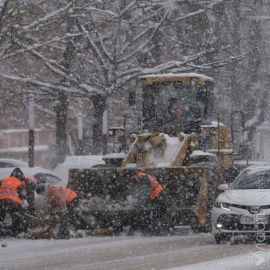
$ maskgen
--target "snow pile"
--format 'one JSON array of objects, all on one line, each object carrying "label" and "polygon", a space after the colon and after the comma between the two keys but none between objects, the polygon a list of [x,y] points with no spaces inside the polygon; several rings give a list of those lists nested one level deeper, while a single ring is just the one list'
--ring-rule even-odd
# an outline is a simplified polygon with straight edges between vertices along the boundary
[{"label": "snow pile", "polygon": [[166,163],[170,164],[168,165],[169,167],[172,160],[174,159],[178,152],[181,145],[181,142],[180,142],[178,137],[170,137],[166,134],[164,134],[167,143],[166,145],[166,149],[163,158],[156,158],[154,155],[153,151],[150,151],[149,156],[151,166],[152,165],[157,162],[160,163]]},{"label": "snow pile", "polygon": [[118,201],[107,198],[105,199],[98,197],[92,197],[88,199],[81,199],[78,208],[81,211],[91,212],[92,211],[97,211],[116,210],[131,210],[135,204],[136,200],[131,198],[131,199],[124,201]]},{"label": "snow pile", "polygon": [[[201,262],[201,263],[183,266],[184,267],[169,269],[172,270],[199,270],[197,269],[204,270],[217,270],[215,269],[224,270],[232,269],[237,270],[241,270],[246,269],[244,270],[264,269],[268,269],[267,264],[263,260],[262,263],[261,268],[259,268],[260,264],[256,265],[256,257],[256,253],[252,253],[250,250],[250,253],[249,253],[228,258],[227,257],[220,259],[214,260],[210,260],[206,262]],[[265,255],[257,258],[266,258],[264,256],[269,257],[267,253],[263,253],[261,254]]]}]

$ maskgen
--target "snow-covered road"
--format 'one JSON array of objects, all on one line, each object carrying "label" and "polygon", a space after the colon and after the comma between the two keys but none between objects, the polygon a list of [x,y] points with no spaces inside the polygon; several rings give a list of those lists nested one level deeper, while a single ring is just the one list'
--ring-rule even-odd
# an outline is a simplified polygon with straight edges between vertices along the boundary
[{"label": "snow-covered road", "polygon": [[[207,269],[254,269],[254,263],[260,263],[260,257],[254,259],[254,254],[259,251],[255,244],[219,245],[215,244],[213,236],[209,234],[192,234],[188,235],[180,235],[156,237],[128,236],[98,237],[87,237],[78,239],[62,240],[37,240],[15,239],[0,239],[0,244],[6,243],[8,247],[0,247],[0,270],[27,270],[32,269],[45,270],[56,270],[61,269],[70,270],[79,269],[92,270],[115,269],[119,270],[136,269],[184,269],[189,270],[198,269],[202,270]],[[266,251],[265,256],[270,256]]]}]

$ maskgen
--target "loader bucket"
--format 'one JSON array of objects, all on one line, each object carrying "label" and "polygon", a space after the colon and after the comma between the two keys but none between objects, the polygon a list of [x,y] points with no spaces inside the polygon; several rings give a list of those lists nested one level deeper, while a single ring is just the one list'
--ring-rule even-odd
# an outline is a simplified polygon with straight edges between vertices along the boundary
[{"label": "loader bucket", "polygon": [[[69,181],[67,187],[77,192],[80,198],[80,209],[83,215],[87,216],[88,219],[97,226],[105,228],[110,226],[112,222],[120,218],[133,208],[136,202],[136,193],[139,189],[129,180],[124,177],[125,168],[92,168],[90,169],[73,169],[69,171]],[[191,220],[195,215],[198,219],[199,223],[204,226],[207,217],[208,207],[208,186],[203,167],[175,167],[143,168],[140,170],[156,178],[158,182],[162,185],[168,196],[167,209],[172,221],[176,225],[190,225]]]}]

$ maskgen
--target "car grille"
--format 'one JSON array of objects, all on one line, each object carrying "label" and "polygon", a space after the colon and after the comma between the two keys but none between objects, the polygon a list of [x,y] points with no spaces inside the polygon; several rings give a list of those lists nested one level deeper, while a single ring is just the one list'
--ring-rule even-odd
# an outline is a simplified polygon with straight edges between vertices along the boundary
[{"label": "car grille", "polygon": [[[257,227],[261,225],[259,224],[241,224],[240,221],[240,215],[228,214],[222,214],[224,215],[220,215],[216,224],[222,224],[222,230],[242,231],[259,232],[260,228]],[[269,222],[270,220],[268,215],[268,224],[263,225],[264,227],[262,232],[265,231],[270,231],[270,226]]]},{"label": "car grille", "polygon": [[258,207],[258,209],[264,209],[262,210],[269,209],[270,209],[270,205],[261,205],[257,206],[255,205],[249,206],[245,205],[231,204],[227,204],[228,206],[237,208],[242,209],[248,210],[251,214],[253,214],[255,213],[251,211],[251,208],[254,207]]}]

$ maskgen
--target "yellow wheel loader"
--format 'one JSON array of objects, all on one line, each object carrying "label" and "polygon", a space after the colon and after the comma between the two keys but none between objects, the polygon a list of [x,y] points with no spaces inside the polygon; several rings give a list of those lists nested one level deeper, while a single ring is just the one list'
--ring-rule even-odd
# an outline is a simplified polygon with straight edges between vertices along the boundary
[{"label": "yellow wheel loader", "polygon": [[[170,217],[169,226],[184,225],[191,225],[194,231],[209,231],[209,213],[217,194],[217,186],[221,184],[232,167],[234,149],[233,148],[231,132],[227,127],[219,122],[218,114],[214,113],[213,108],[214,99],[213,94],[214,80],[210,77],[193,73],[184,74],[165,74],[141,76],[137,79],[137,85],[142,86],[142,132],[130,136],[130,146],[128,150],[120,153],[114,153],[104,156],[105,165],[83,170],[73,169],[69,171],[69,178],[68,187],[79,193],[82,199],[79,209],[87,221],[93,226],[104,228],[108,227],[131,210],[135,203],[134,187],[124,176],[124,171],[128,168],[137,168],[155,177],[164,188],[168,195],[167,209]],[[109,130],[109,135],[121,134],[122,139],[125,129],[121,127],[118,133],[116,129]],[[129,102],[134,105],[135,95],[133,91]]]}]

